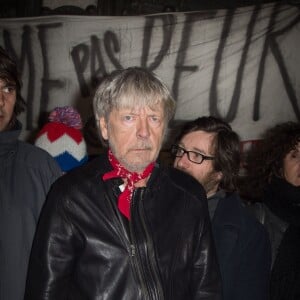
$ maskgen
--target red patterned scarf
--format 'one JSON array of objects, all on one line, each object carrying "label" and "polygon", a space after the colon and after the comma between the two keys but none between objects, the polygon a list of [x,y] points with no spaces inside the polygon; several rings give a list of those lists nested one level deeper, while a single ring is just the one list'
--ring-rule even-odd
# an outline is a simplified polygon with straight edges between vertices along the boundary
[{"label": "red patterned scarf", "polygon": [[134,184],[139,181],[148,177],[151,173],[154,167],[154,163],[149,164],[141,174],[135,172],[131,172],[124,168],[115,157],[109,148],[108,154],[108,158],[113,168],[113,170],[103,175],[102,179],[105,181],[109,179],[115,178],[119,178],[126,179],[127,183],[125,188],[123,192],[119,195],[118,202],[118,207],[121,213],[127,217],[130,221],[130,203],[133,192],[135,188]]}]

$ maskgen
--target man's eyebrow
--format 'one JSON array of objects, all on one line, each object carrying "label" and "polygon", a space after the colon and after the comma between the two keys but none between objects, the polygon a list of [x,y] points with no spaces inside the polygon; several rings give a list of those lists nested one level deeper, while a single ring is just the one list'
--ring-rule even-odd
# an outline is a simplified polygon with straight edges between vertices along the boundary
[{"label": "man's eyebrow", "polygon": [[[16,84],[11,82],[4,82],[2,86],[3,87],[16,87]],[[1,83],[0,85],[1,87]]]},{"label": "man's eyebrow", "polygon": [[206,151],[203,150],[196,147],[194,147],[193,146],[192,151],[205,155],[209,155],[210,157],[210,154],[207,154]]},{"label": "man's eyebrow", "polygon": [[[196,147],[192,147],[192,150],[188,150],[186,151],[191,151],[206,155],[209,155],[204,153],[206,152]],[[178,145],[182,147],[186,150],[186,146],[181,142],[179,142]]]},{"label": "man's eyebrow", "polygon": [[150,113],[146,115],[150,116],[163,117],[163,115],[158,113]]}]

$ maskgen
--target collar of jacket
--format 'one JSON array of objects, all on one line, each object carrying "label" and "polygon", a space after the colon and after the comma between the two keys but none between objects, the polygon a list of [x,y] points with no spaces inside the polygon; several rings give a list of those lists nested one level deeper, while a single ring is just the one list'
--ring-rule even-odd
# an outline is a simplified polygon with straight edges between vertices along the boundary
[{"label": "collar of jacket", "polygon": [[230,226],[238,228],[240,227],[241,221],[240,213],[241,207],[241,203],[237,193],[233,192],[235,193],[225,194],[220,198],[214,215],[213,222],[217,221],[218,224],[224,226]]},{"label": "collar of jacket", "polygon": [[0,156],[6,155],[8,153],[14,150],[21,132],[22,127],[21,123],[17,120],[15,126],[11,129],[7,131],[0,132]]}]

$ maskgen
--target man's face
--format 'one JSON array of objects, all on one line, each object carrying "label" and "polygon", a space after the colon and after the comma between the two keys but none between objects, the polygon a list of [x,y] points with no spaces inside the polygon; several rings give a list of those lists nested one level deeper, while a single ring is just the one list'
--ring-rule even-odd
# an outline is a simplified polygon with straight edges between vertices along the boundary
[{"label": "man's face", "polygon": [[296,148],[290,151],[285,157],[283,161],[283,168],[284,178],[292,185],[300,187],[300,142],[299,142],[296,147]]},{"label": "man's face", "polygon": [[162,106],[158,106],[156,110],[153,110],[148,107],[138,108],[115,109],[110,113],[107,122],[104,117],[100,118],[100,127],[103,138],[108,140],[109,146],[114,155],[124,167],[130,171],[141,173],[148,165],[157,159],[163,140],[165,128],[164,112]]},{"label": "man's face", "polygon": [[[201,183],[204,188],[206,192],[208,197],[212,195],[217,191],[219,183],[222,177],[221,172],[216,172],[213,167],[213,160],[203,160],[202,164],[197,164],[190,161],[186,153],[181,157],[176,157],[174,163],[174,167],[183,171],[189,174]],[[213,146],[214,134],[199,130],[186,134],[181,140],[178,145],[188,151],[194,151],[202,154],[206,156],[214,156]]]},{"label": "man's face", "polygon": [[0,132],[4,131],[7,129],[10,122],[12,118],[16,101],[16,90],[15,86],[0,79]]}]

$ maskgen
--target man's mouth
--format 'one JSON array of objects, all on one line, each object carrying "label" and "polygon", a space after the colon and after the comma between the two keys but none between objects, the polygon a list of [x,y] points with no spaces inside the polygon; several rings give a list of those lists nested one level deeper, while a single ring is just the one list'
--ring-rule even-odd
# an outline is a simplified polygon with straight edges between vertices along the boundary
[{"label": "man's mouth", "polygon": [[131,150],[139,152],[140,150],[141,152],[144,151],[149,151],[152,149],[150,148],[136,148]]},{"label": "man's mouth", "polygon": [[138,145],[131,148],[132,151],[148,151],[152,150],[152,147],[150,145],[144,144],[144,145],[142,144],[140,145]]}]

